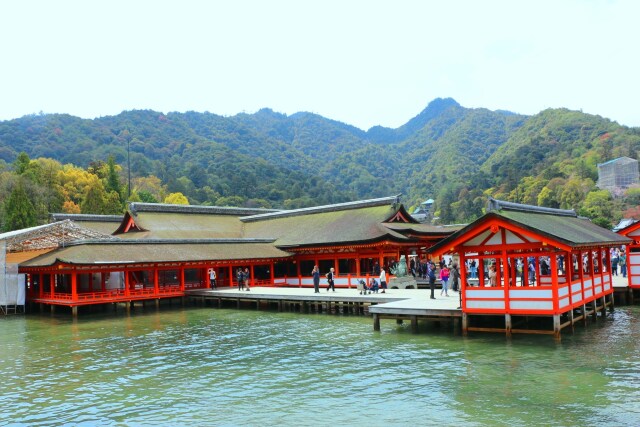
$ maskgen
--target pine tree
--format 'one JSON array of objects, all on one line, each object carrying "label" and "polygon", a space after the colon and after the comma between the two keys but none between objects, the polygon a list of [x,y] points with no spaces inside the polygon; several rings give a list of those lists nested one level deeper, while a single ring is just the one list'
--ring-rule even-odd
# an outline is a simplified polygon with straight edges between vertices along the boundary
[{"label": "pine tree", "polygon": [[6,204],[5,205],[5,217],[6,221],[4,227],[5,231],[11,231],[31,227],[36,225],[36,214],[34,206],[30,200],[20,181],[19,181],[12,191]]}]

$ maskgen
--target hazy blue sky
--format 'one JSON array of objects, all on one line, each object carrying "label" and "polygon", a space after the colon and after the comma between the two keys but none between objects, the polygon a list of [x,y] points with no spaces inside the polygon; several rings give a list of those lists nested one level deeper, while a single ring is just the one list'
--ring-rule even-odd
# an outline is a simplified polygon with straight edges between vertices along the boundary
[{"label": "hazy blue sky", "polygon": [[640,126],[640,1],[588,0],[431,1],[267,0],[189,1],[4,0],[0,5],[0,121],[34,113],[66,113],[87,118],[117,114],[124,110],[195,111],[231,115],[267,107],[288,114],[306,110],[365,129],[375,125],[398,127],[420,112],[435,97],[452,97],[465,107],[481,107],[533,114],[550,107],[565,107],[607,117],[627,126]]}]

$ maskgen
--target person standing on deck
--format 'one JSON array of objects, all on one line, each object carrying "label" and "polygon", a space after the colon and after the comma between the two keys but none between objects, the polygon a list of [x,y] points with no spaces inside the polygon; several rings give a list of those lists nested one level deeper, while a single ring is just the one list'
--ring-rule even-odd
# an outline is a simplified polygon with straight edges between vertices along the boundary
[{"label": "person standing on deck", "polygon": [[315,265],[312,271],[313,282],[314,286],[314,291],[315,293],[319,293],[320,274],[318,266],[319,265]]},{"label": "person standing on deck", "polygon": [[435,281],[436,277],[435,272],[435,265],[433,262],[429,262],[428,266],[427,267],[427,275],[429,279],[430,293],[430,299],[436,299],[434,295],[435,289]]},{"label": "person standing on deck", "polygon": [[451,288],[453,291],[458,292],[460,284],[459,285],[460,275],[458,268],[458,264],[454,261],[450,270]]},{"label": "person standing on deck", "polygon": [[626,253],[624,249],[620,252],[618,264],[620,265],[622,277],[626,278],[627,276],[627,258]]},{"label": "person standing on deck", "polygon": [[496,287],[497,285],[497,272],[496,265],[494,262],[490,267],[488,272],[489,280],[490,287]]},{"label": "person standing on deck", "polygon": [[441,268],[439,276],[442,284],[441,295],[442,296],[443,294],[448,297],[448,282],[450,274],[450,270],[446,264]]},{"label": "person standing on deck", "polygon": [[251,278],[249,269],[250,268],[246,267],[243,275],[245,286],[247,291],[250,291],[250,278]]},{"label": "person standing on deck", "polygon": [[616,249],[613,253],[611,256],[611,269],[612,275],[618,276],[618,271],[619,255]]},{"label": "person standing on deck", "polygon": [[380,282],[380,286],[382,289],[382,293],[386,293],[387,286],[386,277],[386,273],[384,267],[381,267],[381,270],[379,278]]},{"label": "person standing on deck", "polygon": [[217,289],[216,278],[216,273],[214,269],[212,267],[209,271],[210,288],[213,289]]},{"label": "person standing on deck", "polygon": [[334,281],[334,268],[330,268],[330,270],[326,275],[327,280],[328,282],[327,291],[328,293],[329,289],[332,289],[333,292],[335,292]]},{"label": "person standing on deck", "polygon": [[241,268],[238,268],[236,273],[236,277],[238,286],[238,290],[244,290],[244,277],[243,272]]}]

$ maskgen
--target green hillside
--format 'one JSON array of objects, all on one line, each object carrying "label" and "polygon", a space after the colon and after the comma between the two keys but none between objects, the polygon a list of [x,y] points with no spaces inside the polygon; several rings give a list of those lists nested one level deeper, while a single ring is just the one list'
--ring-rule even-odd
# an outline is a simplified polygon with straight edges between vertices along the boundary
[{"label": "green hillside", "polygon": [[[563,109],[547,110],[531,117],[506,112],[464,108],[452,99],[436,99],[415,117],[396,130],[377,126],[366,131],[310,113],[298,113],[287,116],[265,108],[253,114],[240,114],[230,117],[194,112],[165,114],[147,110],[129,111],[113,116],[88,120],[62,114],[28,116],[0,123],[0,220],[6,230],[9,197],[20,187],[37,212],[36,221],[44,221],[48,212],[62,210],[101,213],[121,211],[128,196],[127,147],[131,147],[131,199],[163,202],[171,194],[174,201],[182,194],[191,204],[232,205],[293,208],[404,193],[403,202],[411,207],[428,198],[436,199],[436,211],[443,223],[466,222],[480,215],[488,195],[512,201],[555,207],[573,208],[604,223],[617,221],[625,209],[636,206],[635,188],[613,200],[595,187],[597,164],[621,156],[636,158],[640,145],[640,129],[621,126],[601,117]],[[608,211],[602,207],[605,202],[612,208]]]}]

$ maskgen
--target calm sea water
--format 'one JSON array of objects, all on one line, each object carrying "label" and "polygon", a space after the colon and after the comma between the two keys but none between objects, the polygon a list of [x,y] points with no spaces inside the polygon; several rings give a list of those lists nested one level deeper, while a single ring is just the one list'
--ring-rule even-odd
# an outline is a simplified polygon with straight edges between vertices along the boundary
[{"label": "calm sea water", "polygon": [[618,308],[613,318],[564,335],[559,345],[549,336],[517,336],[508,341],[503,335],[475,334],[467,338],[455,336],[447,326],[421,325],[419,335],[391,320],[383,320],[381,333],[372,331],[372,319],[364,317],[203,308],[192,308],[119,314],[84,315],[74,322],[67,316],[30,315],[0,318],[0,425],[167,425],[176,426],[223,425],[361,425],[374,426],[399,425],[505,425],[640,425],[640,308]]}]

